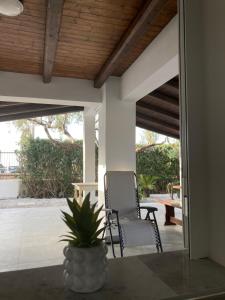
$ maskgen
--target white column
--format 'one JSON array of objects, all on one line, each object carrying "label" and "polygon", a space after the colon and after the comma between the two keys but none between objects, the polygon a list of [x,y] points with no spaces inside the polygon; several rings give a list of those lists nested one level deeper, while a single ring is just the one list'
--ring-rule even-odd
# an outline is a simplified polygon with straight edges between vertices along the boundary
[{"label": "white column", "polygon": [[99,162],[98,169],[99,191],[99,200],[102,204],[104,200],[104,180],[103,182],[104,175],[107,170],[131,170],[135,171],[136,167],[135,138],[136,116],[136,104],[128,101],[121,101],[120,88],[120,79],[112,77],[108,79],[103,88],[103,102],[100,108],[99,115]]},{"label": "white column", "polygon": [[86,182],[95,182],[95,111],[91,109],[86,108],[85,107],[83,117],[84,115],[83,136],[83,181]]}]

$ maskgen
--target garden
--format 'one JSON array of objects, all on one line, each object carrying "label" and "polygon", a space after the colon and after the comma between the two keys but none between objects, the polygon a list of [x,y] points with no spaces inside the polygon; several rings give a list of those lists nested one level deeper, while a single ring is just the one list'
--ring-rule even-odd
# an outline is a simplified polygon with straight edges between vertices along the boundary
[{"label": "garden", "polygon": [[[82,182],[82,167],[83,163],[82,150],[82,141],[78,141],[74,144],[67,142],[54,143],[50,140],[35,138],[28,138],[17,153],[20,164],[20,176],[23,182],[22,197],[49,198],[54,198],[72,196],[73,192],[72,182]],[[150,193],[167,193],[169,184],[179,182],[179,143],[165,143],[149,147],[136,153],[137,167],[137,173],[140,193],[144,197],[148,197]],[[99,151],[96,146],[96,158]],[[97,158],[96,160],[96,170],[97,168]]]}]

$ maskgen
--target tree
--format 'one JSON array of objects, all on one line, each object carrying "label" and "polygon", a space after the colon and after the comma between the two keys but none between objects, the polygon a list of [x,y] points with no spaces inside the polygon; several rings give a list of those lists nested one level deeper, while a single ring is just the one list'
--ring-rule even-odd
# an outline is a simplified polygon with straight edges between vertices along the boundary
[{"label": "tree", "polygon": [[160,136],[156,133],[148,130],[145,130],[144,134],[146,142],[148,143],[146,144],[152,144],[156,143],[157,139],[158,141],[158,136]]},{"label": "tree", "polygon": [[34,136],[34,124],[31,123],[26,120],[21,119],[21,120],[14,121],[14,124],[16,128],[20,131],[21,131],[21,136],[20,140],[21,144],[25,144],[26,142],[27,141]]},{"label": "tree", "polygon": [[148,130],[144,130],[144,133],[141,138],[141,142],[136,148],[136,153],[142,152],[152,147],[153,147],[164,144],[166,141],[166,136],[165,139],[163,142],[157,143],[158,137],[159,139],[159,134],[156,133]]},{"label": "tree", "polygon": [[[35,126],[42,126],[49,140],[54,144],[61,145],[63,141],[69,141],[72,145],[80,147],[80,145],[69,131],[69,127],[73,124],[75,125],[82,121],[82,112],[76,112],[74,113],[68,113],[60,115],[56,115],[29,119],[19,120],[14,122],[15,126],[22,132],[21,139],[21,144],[25,143],[29,139],[34,136],[34,130]],[[57,136],[57,138],[54,137],[55,133]]]}]

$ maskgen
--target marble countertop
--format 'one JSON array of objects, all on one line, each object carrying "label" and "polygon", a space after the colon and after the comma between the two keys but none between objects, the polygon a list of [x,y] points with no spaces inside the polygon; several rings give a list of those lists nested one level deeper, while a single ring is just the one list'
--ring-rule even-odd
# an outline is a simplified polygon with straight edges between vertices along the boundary
[{"label": "marble countertop", "polygon": [[210,291],[218,289],[225,290],[225,268],[222,267],[208,260],[189,261],[188,254],[184,251],[179,251],[160,254],[152,254],[114,259],[109,260],[109,272],[108,279],[103,289],[93,294],[77,294],[69,291],[65,291],[62,278],[63,266],[58,266],[48,267],[18,271],[0,273],[0,299],[21,300],[106,300],[132,300],[191,299],[183,296],[190,294],[205,294]]}]

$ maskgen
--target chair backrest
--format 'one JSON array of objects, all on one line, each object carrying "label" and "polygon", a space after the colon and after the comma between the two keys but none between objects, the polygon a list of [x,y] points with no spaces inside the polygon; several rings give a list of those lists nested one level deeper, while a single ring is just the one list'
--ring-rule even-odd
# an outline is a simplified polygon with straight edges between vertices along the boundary
[{"label": "chair backrest", "polygon": [[138,212],[139,204],[137,196],[137,186],[135,173],[132,171],[107,171],[104,178],[105,186],[105,196],[106,208],[114,209],[119,211],[119,216],[130,218],[138,218]]}]

